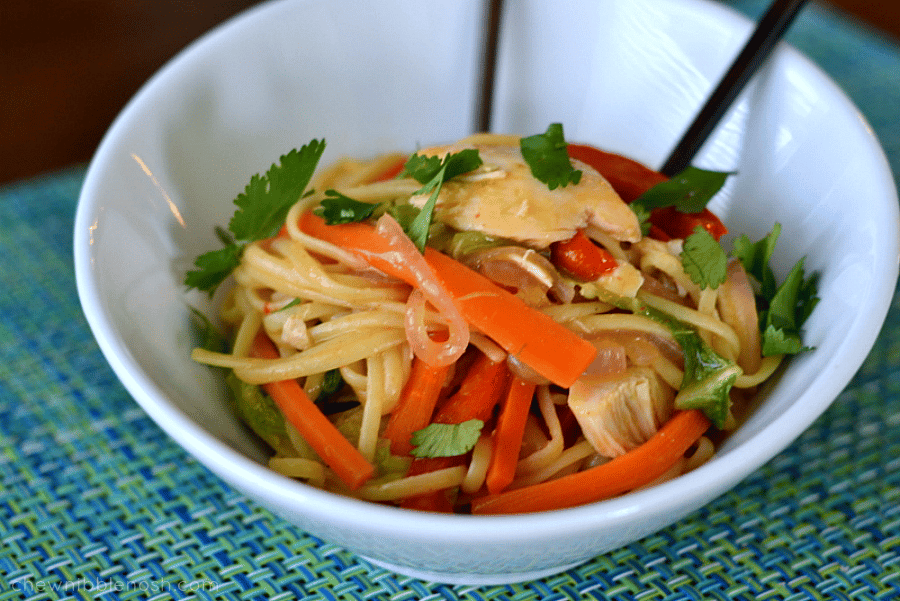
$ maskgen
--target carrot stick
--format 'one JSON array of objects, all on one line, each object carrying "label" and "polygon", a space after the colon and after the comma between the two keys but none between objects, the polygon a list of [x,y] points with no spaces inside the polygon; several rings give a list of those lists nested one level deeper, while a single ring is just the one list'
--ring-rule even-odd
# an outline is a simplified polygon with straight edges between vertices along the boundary
[{"label": "carrot stick", "polygon": [[[351,489],[355,490],[369,479],[374,474],[374,468],[353,444],[348,441],[312,401],[297,381],[292,379],[263,384],[263,388],[290,422],[323,460]],[[252,355],[262,358],[273,359],[280,357],[274,345],[264,332],[260,331],[255,338],[252,347]]]},{"label": "carrot stick", "polygon": [[564,388],[570,387],[596,356],[596,348],[590,343],[544,314],[530,307],[523,301],[474,270],[435,250],[426,248],[425,259],[435,270],[438,278],[460,305],[460,310],[467,321],[495,341],[506,351],[552,382]]},{"label": "carrot stick", "polygon": [[[596,347],[539,311],[530,307],[520,299],[482,275],[448,256],[427,247],[424,256],[442,285],[456,301],[465,320],[494,340],[505,350],[554,383],[567,388],[580,376],[596,355]],[[299,226],[305,233],[340,246],[353,252],[381,271],[415,285],[415,278],[404,265],[390,262],[388,241],[380,236],[370,224],[353,223],[328,226],[321,217],[308,212],[301,216]]]},{"label": "carrot stick", "polygon": [[527,419],[536,384],[514,377],[499,416],[494,434],[493,453],[489,464],[485,482],[489,493],[494,494],[500,493],[513,481],[521,447]]},{"label": "carrot stick", "polygon": [[472,512],[476,514],[505,514],[538,512],[571,507],[597,501],[630,491],[659,477],[671,467],[709,427],[710,422],[700,410],[685,410],[678,412],[655,434],[644,444],[608,462],[589,469],[556,479],[494,495],[490,494],[473,500]]},{"label": "carrot stick", "polygon": [[[495,406],[503,394],[508,374],[504,361],[494,362],[482,353],[470,367],[456,393],[448,399],[438,411],[432,422],[450,424],[460,423],[473,419],[488,420]],[[401,507],[437,512],[452,512],[453,508],[447,496],[447,491],[435,491],[430,493],[408,498],[401,502]],[[415,458],[409,470],[409,475],[415,475],[463,464],[464,456],[451,456],[453,457]]]},{"label": "carrot stick", "polygon": [[474,362],[465,376],[459,388],[438,410],[433,420],[434,423],[455,424],[462,423],[472,419],[478,419],[485,422],[490,418],[494,408],[502,396],[508,379],[508,372],[504,361],[495,362],[482,353]]},{"label": "carrot stick", "polygon": [[414,358],[411,371],[396,407],[392,412],[382,436],[391,441],[391,452],[396,455],[407,455],[413,447],[409,439],[414,432],[427,426],[430,422],[436,406],[439,395],[445,383],[450,366],[431,366],[418,358]]}]

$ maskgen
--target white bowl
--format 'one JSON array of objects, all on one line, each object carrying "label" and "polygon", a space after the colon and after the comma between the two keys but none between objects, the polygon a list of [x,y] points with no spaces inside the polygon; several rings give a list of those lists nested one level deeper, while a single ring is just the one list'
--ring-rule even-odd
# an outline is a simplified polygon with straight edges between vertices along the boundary
[{"label": "white bowl", "polygon": [[[760,406],[705,467],[657,488],[574,509],[522,516],[490,517],[431,515],[364,503],[316,490],[266,469],[264,451],[254,445],[226,406],[222,382],[208,369],[190,361],[189,305],[211,310],[204,296],[185,292],[182,278],[196,255],[217,246],[212,227],[226,224],[234,208],[232,200],[254,173],[263,171],[282,154],[315,138],[327,138],[325,163],[342,155],[362,155],[455,140],[471,132],[478,60],[481,2],[307,0],[264,4],[225,24],[189,47],[149,81],[115,121],[92,161],[78,206],[74,243],[76,275],[83,309],[106,358],[129,392],[154,420],[191,454],[238,490],[311,533],[401,573],[443,582],[504,583],[550,575],[657,531],[720,495],[789,445],[833,401],[859,367],[878,334],[895,287],[898,267],[898,199],[887,163],[863,117],[828,78],[795,50],[782,46],[698,156],[697,166],[739,172],[712,206],[733,230],[760,239],[778,220],[784,228],[775,257],[779,276],[804,255],[809,269],[820,272],[821,302],[806,326],[805,341],[817,349],[792,360],[775,385],[764,392]],[[525,0],[510,4],[503,24],[494,118],[496,132],[541,133],[550,122],[563,122],[568,140],[592,143],[658,167],[746,38],[752,24],[735,12],[704,0],[624,0],[549,2]]]}]

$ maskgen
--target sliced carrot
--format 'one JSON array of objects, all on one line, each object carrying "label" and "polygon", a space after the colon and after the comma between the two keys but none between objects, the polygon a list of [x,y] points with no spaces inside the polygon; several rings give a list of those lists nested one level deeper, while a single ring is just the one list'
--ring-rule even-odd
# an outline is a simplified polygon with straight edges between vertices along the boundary
[{"label": "sliced carrot", "polygon": [[553,480],[497,494],[490,494],[474,499],[472,503],[472,512],[476,514],[513,514],[555,510],[594,502],[621,494],[653,481],[671,468],[710,426],[708,418],[699,410],[678,411],[658,432],[642,445],[608,462],[589,469]]},{"label": "sliced carrot", "polygon": [[[427,247],[424,256],[442,285],[456,301],[465,320],[494,340],[506,351],[555,384],[567,388],[580,376],[596,355],[596,349],[593,345],[485,277],[448,256]],[[380,236],[370,224],[353,223],[328,226],[321,217],[308,212],[300,218],[299,226],[305,233],[338,245],[353,252],[381,271],[414,285],[416,277],[403,265],[392,262],[387,240]]]},{"label": "sliced carrot", "polygon": [[592,281],[615,269],[618,264],[616,260],[609,251],[596,244],[581,230],[577,230],[575,234],[571,239],[558,242],[551,245],[551,254],[552,262],[558,267],[562,268],[581,280]]},{"label": "sliced carrot", "polygon": [[508,371],[504,360],[495,362],[482,353],[473,363],[466,374],[459,388],[438,410],[433,420],[434,423],[457,424],[476,419],[486,422],[490,418],[494,408],[502,397],[508,380]]},{"label": "sliced carrot", "polygon": [[[476,419],[487,421],[491,416],[494,407],[503,395],[508,377],[508,372],[504,361],[494,362],[482,353],[471,365],[458,390],[440,408],[432,421],[436,423],[454,424]],[[452,512],[453,508],[448,499],[447,491],[443,490],[408,498],[401,502],[401,507],[436,512]],[[447,457],[419,458],[414,459],[409,471],[409,475],[415,475],[464,464],[464,456]]]},{"label": "sliced carrot", "polygon": [[593,360],[597,351],[593,345],[543,313],[529,306],[523,301],[485,277],[448,256],[426,248],[425,258],[435,270],[438,278],[460,305],[460,310],[467,321],[492,339],[507,352],[555,384],[568,389]]},{"label": "sliced carrot", "polygon": [[[355,446],[348,441],[314,403],[295,379],[262,384],[266,393],[270,396],[286,418],[310,445],[324,462],[352,489],[356,489],[368,480],[374,474],[374,468]],[[252,347],[252,354],[258,358],[274,359],[280,357],[274,345],[264,332],[260,331],[255,338]]]},{"label": "sliced carrot", "polygon": [[432,366],[421,360],[414,358],[411,371],[396,407],[391,413],[382,436],[391,441],[391,453],[397,455],[407,455],[413,447],[409,440],[413,432],[426,427],[430,423],[441,391],[444,386],[450,366]]},{"label": "sliced carrot", "polygon": [[490,494],[499,494],[513,481],[522,443],[525,427],[536,385],[515,377],[511,383],[498,419],[494,434],[493,451],[486,475],[485,483]]}]

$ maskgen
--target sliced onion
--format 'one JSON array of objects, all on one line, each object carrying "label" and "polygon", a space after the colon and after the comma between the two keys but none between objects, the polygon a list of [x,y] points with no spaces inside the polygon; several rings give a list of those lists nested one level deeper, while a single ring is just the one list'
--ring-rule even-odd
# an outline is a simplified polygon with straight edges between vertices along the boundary
[{"label": "sliced onion", "polygon": [[[444,289],[433,270],[396,220],[388,214],[384,214],[376,223],[376,232],[387,240],[391,250],[390,260],[395,263],[405,265],[413,275],[416,285],[407,302],[407,311],[405,321],[406,334],[411,348],[416,356],[426,363],[433,366],[443,366],[452,364],[462,355],[469,343],[469,328],[452,296]],[[426,302],[431,304],[447,327],[449,336],[446,342],[437,343],[431,340],[424,323],[425,306]]]},{"label": "sliced onion", "polygon": [[760,366],[762,360],[761,351],[761,338],[759,330],[755,294],[747,274],[739,260],[733,259],[728,266],[726,281],[720,287],[718,297],[718,307],[723,320],[734,329],[740,342],[740,348],[737,363],[748,374],[756,373]]},{"label": "sliced onion", "polygon": [[510,372],[515,376],[525,381],[540,385],[549,385],[551,382],[546,378],[542,376],[510,353],[507,357],[507,366]]},{"label": "sliced onion", "polygon": [[590,375],[612,375],[622,373],[627,369],[627,354],[625,348],[621,343],[605,338],[599,338],[591,341],[597,349],[597,355],[593,361],[586,369],[584,373]]}]

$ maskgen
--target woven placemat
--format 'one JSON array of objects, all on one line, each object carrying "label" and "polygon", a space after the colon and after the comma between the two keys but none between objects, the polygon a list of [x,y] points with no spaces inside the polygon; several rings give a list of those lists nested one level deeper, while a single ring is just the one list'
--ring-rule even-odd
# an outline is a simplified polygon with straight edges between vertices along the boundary
[{"label": "woven placemat", "polygon": [[[731,491],[671,527],[557,576],[515,585],[482,587],[448,586],[397,576],[288,524],[231,489],[186,454],[129,397],[104,360],[81,313],[75,288],[71,251],[74,210],[85,169],[78,167],[0,189],[0,448],[0,599],[188,599],[545,600],[584,599],[664,601],[711,599],[900,599],[900,308],[896,299],[881,337],[857,376],[831,407],[794,444]],[[880,72],[900,73],[900,50],[876,37],[815,10],[798,23],[797,39],[814,38],[817,30],[830,34],[819,58],[824,65],[847,56],[849,43],[860,45],[852,54],[875,53]],[[900,107],[900,76],[862,85],[861,67],[842,63],[835,70],[864,112],[867,104]],[[894,115],[879,107],[866,114],[883,140],[896,174],[900,165],[900,133],[895,131]],[[760,2],[734,2],[750,13]]]}]

